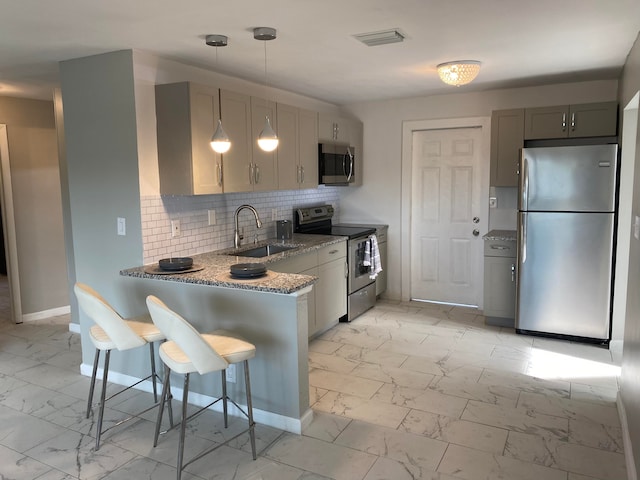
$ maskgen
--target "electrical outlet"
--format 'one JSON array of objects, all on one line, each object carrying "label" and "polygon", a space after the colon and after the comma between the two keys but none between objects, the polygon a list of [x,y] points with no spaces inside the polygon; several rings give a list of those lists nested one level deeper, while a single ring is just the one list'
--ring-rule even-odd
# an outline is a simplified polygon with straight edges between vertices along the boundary
[{"label": "electrical outlet", "polygon": [[117,221],[117,235],[121,236],[125,236],[126,234],[126,219],[118,216]]},{"label": "electrical outlet", "polygon": [[276,221],[278,213],[277,208],[273,208],[272,211],[272,221]]},{"label": "electrical outlet", "polygon": [[226,378],[227,382],[234,383],[236,383],[236,365],[234,364],[229,364],[226,370]]},{"label": "electrical outlet", "polygon": [[490,197],[489,200],[489,208],[493,209],[497,208],[497,197]]},{"label": "electrical outlet", "polygon": [[180,221],[178,220],[174,220],[172,221],[171,222],[171,236],[174,237],[179,237],[181,234],[180,225]]},{"label": "electrical outlet", "polygon": [[209,211],[208,209],[208,224],[209,226],[213,226],[216,225],[216,213],[214,209],[210,209]]}]

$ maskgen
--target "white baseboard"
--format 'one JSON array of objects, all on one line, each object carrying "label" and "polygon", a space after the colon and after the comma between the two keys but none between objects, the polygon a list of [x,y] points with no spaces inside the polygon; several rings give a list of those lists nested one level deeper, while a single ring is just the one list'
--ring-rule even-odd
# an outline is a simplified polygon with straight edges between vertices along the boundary
[{"label": "white baseboard", "polygon": [[634,459],[633,448],[630,435],[625,407],[621,399],[620,391],[618,391],[616,402],[622,428],[624,453],[628,480],[638,480]]},{"label": "white baseboard", "polygon": [[[313,411],[309,408],[299,419],[261,410],[254,407],[253,412],[254,422],[296,434],[301,434],[303,429],[310,424],[313,419]],[[110,371],[108,376],[109,382],[125,386],[131,385],[141,379],[117,372]],[[194,392],[189,392],[189,403],[201,407],[205,406],[215,400],[215,398]],[[151,393],[153,391],[151,381],[146,381],[136,386],[135,389]],[[92,365],[82,363],[80,371],[82,375],[91,377],[92,371]],[[244,416],[230,401],[228,407],[228,414],[237,417]],[[171,390],[172,394],[175,399],[182,399],[183,389],[172,385]],[[220,402],[210,407],[213,411],[222,412],[222,403]],[[97,372],[97,378],[102,380],[103,369],[99,368]],[[246,406],[239,403],[240,407],[246,410]]]},{"label": "white baseboard", "polygon": [[57,316],[65,315],[70,313],[70,306],[64,306],[56,308],[33,313],[27,314],[22,314],[22,321],[27,322],[41,320]]}]

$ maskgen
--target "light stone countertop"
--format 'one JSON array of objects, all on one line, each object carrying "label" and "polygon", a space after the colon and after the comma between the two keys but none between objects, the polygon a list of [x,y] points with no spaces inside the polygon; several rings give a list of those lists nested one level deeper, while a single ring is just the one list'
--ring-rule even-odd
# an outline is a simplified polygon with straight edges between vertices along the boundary
[{"label": "light stone countertop", "polygon": [[275,272],[269,270],[266,276],[253,279],[242,279],[232,278],[229,273],[230,266],[239,263],[264,263],[269,269],[269,264],[317,250],[328,245],[346,241],[348,237],[324,235],[293,234],[290,240],[282,241],[274,239],[242,245],[237,251],[244,251],[269,244],[290,245],[298,248],[260,258],[235,256],[236,248],[230,248],[191,256],[195,267],[203,267],[201,270],[181,273],[159,274],[148,273],[149,267],[154,267],[158,264],[142,266],[121,270],[119,275],[140,278],[242,289],[284,294],[291,294],[313,284],[317,281],[317,277],[306,275]]},{"label": "light stone countertop", "polygon": [[484,241],[485,240],[510,241],[517,241],[517,234],[515,230],[503,230],[495,229],[490,231],[482,237]]}]

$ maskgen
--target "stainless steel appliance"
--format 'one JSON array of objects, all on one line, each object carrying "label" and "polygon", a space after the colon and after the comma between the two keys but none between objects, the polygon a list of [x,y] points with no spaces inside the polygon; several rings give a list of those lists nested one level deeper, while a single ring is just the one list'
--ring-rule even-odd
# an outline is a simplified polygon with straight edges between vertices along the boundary
[{"label": "stainless steel appliance", "polygon": [[348,237],[348,254],[347,259],[348,265],[347,294],[347,315],[339,320],[344,321],[350,321],[375,305],[376,297],[376,287],[375,280],[370,278],[370,267],[365,264],[365,253],[369,236],[376,232],[375,227],[333,224],[332,219],[335,210],[330,204],[311,207],[299,208],[294,211],[294,232],[299,233],[333,235]]},{"label": "stainless steel appliance", "polygon": [[355,153],[355,147],[344,144],[326,143],[322,143],[318,145],[319,175],[319,184],[339,186],[349,185],[355,181],[355,163],[354,159]]},{"label": "stainless steel appliance", "polygon": [[523,148],[520,162],[518,216],[518,268],[516,310],[516,332],[569,337],[584,341],[609,344],[612,295],[613,254],[617,184],[617,144],[600,145]]}]

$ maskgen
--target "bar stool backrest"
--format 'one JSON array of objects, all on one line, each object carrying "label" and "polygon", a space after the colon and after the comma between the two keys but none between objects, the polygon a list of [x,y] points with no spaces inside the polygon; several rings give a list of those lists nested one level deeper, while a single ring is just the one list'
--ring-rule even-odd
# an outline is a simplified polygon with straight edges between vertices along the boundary
[{"label": "bar stool backrest", "polygon": [[161,300],[151,294],[147,297],[146,302],[154,324],[162,331],[168,340],[175,342],[180,349],[184,352],[200,374],[205,374],[210,372],[223,370],[227,368],[228,362],[210,346],[195,328],[191,324],[178,314],[167,307]]},{"label": "bar stool backrest", "polygon": [[88,285],[79,282],[74,285],[74,291],[81,309],[101,328],[102,328],[109,338],[116,346],[117,350],[126,350],[144,345],[148,342],[136,334],[123,318],[117,313],[101,295]]}]

